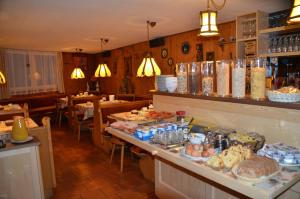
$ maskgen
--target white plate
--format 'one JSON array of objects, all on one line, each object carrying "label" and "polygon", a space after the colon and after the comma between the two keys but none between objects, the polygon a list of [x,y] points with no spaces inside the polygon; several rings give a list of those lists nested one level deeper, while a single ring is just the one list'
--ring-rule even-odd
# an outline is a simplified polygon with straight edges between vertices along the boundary
[{"label": "white plate", "polygon": [[11,143],[17,144],[29,142],[29,141],[33,140],[33,137],[32,136],[28,136],[26,140],[21,141],[17,141],[11,138]]},{"label": "white plate", "polygon": [[288,167],[295,167],[300,166],[300,164],[292,164],[280,163],[281,162],[277,163],[281,166]]},{"label": "white plate", "polygon": [[180,155],[194,161],[206,161],[210,158],[208,157],[197,157],[191,156],[185,153],[185,148],[184,148],[180,150]]},{"label": "white plate", "polygon": [[242,180],[248,181],[251,182],[257,182],[255,183],[259,182],[264,181],[276,175],[280,172],[280,169],[277,171],[268,176],[262,176],[258,178],[250,178],[242,176],[238,174],[237,173],[238,166],[234,166],[231,171],[232,171],[233,174],[238,178]]}]

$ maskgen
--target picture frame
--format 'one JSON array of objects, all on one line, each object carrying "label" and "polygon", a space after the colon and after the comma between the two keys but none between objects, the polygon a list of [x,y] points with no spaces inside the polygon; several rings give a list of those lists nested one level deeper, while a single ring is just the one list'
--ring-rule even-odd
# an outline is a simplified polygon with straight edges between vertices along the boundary
[{"label": "picture frame", "polygon": [[185,41],[187,42],[183,42],[181,48],[182,53],[184,54],[188,54],[190,50],[190,46],[189,42]]},{"label": "picture frame", "polygon": [[169,66],[173,66],[174,62],[173,58],[171,57],[169,57],[167,61]]},{"label": "picture frame", "polygon": [[212,51],[208,52],[206,52],[206,61],[214,61],[215,59],[215,53]]},{"label": "picture frame", "polygon": [[161,51],[161,56],[163,59],[167,58],[168,54],[168,52],[167,48],[163,48]]},{"label": "picture frame", "polygon": [[200,62],[204,60],[203,55],[203,44],[201,43],[197,44],[196,45],[196,58],[197,62]]}]

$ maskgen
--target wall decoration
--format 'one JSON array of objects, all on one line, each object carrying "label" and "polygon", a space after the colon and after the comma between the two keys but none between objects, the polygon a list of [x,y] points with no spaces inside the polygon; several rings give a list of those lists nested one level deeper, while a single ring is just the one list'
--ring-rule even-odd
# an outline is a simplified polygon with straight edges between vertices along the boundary
[{"label": "wall decoration", "polygon": [[127,76],[132,76],[132,58],[131,56],[129,57],[124,57],[125,74],[125,78]]},{"label": "wall decoration", "polygon": [[182,53],[184,54],[188,54],[190,50],[190,44],[187,42],[183,42],[181,48]]},{"label": "wall decoration", "polygon": [[213,51],[209,52],[206,52],[206,61],[214,61],[215,59],[215,55]]},{"label": "wall decoration", "polygon": [[169,57],[168,60],[168,64],[169,66],[173,66],[174,60],[173,62],[173,58]]},{"label": "wall decoration", "polygon": [[203,44],[202,43],[200,44],[196,44],[196,58],[197,62],[199,62],[203,61]]},{"label": "wall decoration", "polygon": [[162,58],[166,58],[168,55],[168,50],[165,48],[164,47],[161,51],[161,56]]}]

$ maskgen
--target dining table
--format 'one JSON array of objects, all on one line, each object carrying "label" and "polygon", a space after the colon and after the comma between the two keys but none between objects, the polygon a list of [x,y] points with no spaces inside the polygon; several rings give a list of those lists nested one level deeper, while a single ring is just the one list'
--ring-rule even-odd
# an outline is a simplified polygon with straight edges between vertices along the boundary
[{"label": "dining table", "polygon": [[[87,99],[87,100],[92,99],[97,96],[93,94],[76,94],[78,95],[73,95],[71,96],[72,100]],[[68,107],[68,98],[67,96],[65,97],[59,98],[58,101],[58,106],[60,109],[64,109],[64,108]]]},{"label": "dining table", "polygon": [[21,113],[24,113],[24,109],[18,104],[9,104],[5,105],[0,105],[0,115],[9,115]]},{"label": "dining table", "polygon": [[[88,102],[76,104],[75,106],[80,112],[84,114],[83,119],[84,120],[89,119],[87,118],[92,118],[94,115],[94,106],[93,102],[88,101]],[[123,103],[127,103],[129,101],[121,100],[116,100],[108,101],[100,100],[99,99],[100,105],[110,105]]]}]

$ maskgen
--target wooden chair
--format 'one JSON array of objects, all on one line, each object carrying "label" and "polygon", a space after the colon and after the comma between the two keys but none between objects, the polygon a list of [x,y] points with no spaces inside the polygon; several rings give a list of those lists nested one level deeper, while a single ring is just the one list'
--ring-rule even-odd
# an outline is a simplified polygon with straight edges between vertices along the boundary
[{"label": "wooden chair", "polygon": [[[134,109],[139,109],[141,108],[149,105],[149,101],[147,100],[143,100],[145,101],[137,101],[124,103],[116,104],[109,104],[100,106],[98,101],[94,101],[94,132],[93,136],[94,144],[98,146],[102,145],[103,143],[104,138],[103,137],[105,132],[105,128],[109,122],[108,115],[115,113],[125,112],[130,111]],[[110,164],[112,162],[116,146],[120,146],[121,148],[121,163],[120,168],[121,174],[123,171],[124,149],[126,144],[127,143],[115,137],[112,137],[111,140],[112,148],[110,160]]]},{"label": "wooden chair", "polygon": [[56,108],[56,114],[55,121],[56,125],[58,122],[58,126],[61,127],[61,124],[62,118],[67,112],[68,108],[66,107],[62,107],[62,104],[59,99],[57,99]]},{"label": "wooden chair", "polygon": [[89,131],[93,131],[93,120],[91,119],[83,120],[83,113],[80,112],[75,106],[71,106],[69,109],[71,113],[72,117],[72,126],[74,127],[73,130],[77,133],[77,137],[78,143],[80,142],[81,130],[83,128],[85,128],[89,130]]},{"label": "wooden chair", "polygon": [[22,109],[18,110],[14,110],[10,112],[0,112],[0,121],[8,120],[13,119],[14,116],[18,116],[29,117],[28,103],[24,103]]},{"label": "wooden chair", "polygon": [[53,190],[56,186],[55,170],[54,163],[53,154],[52,139],[50,123],[50,118],[48,117],[44,117],[43,116],[42,121],[43,126],[40,126],[36,128],[29,129],[29,135],[34,136],[39,140],[40,144],[39,150],[42,174],[44,188],[45,198],[51,198],[53,195]]}]

